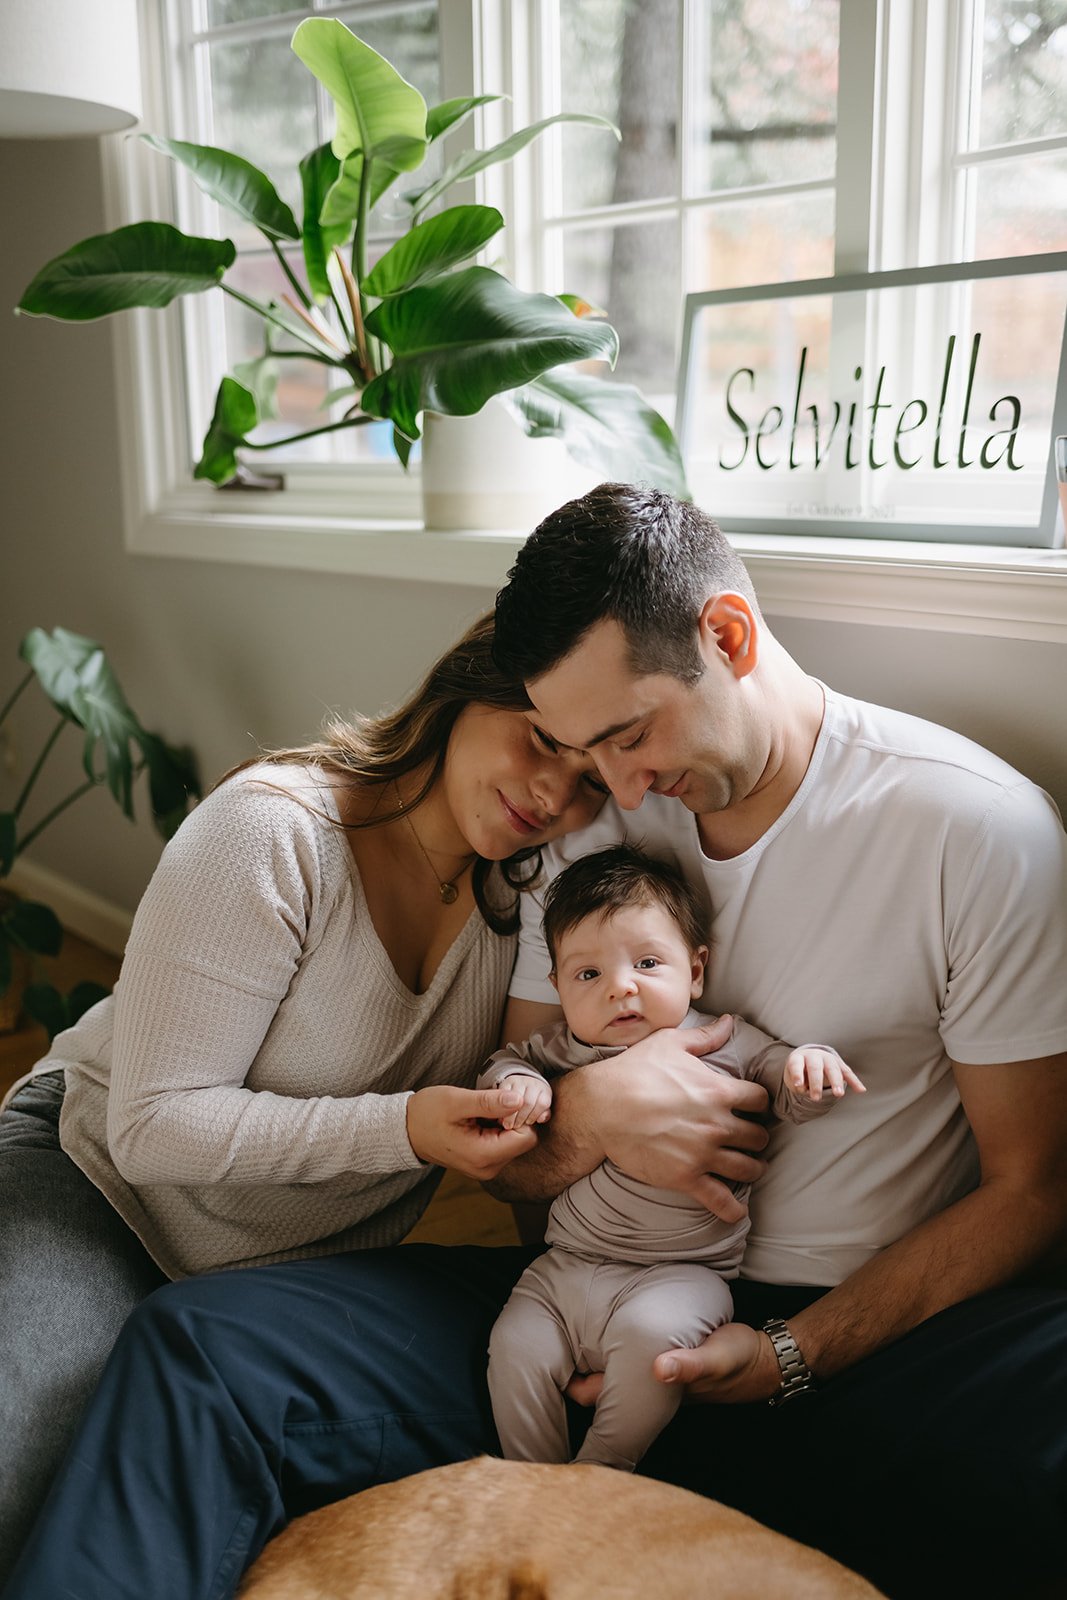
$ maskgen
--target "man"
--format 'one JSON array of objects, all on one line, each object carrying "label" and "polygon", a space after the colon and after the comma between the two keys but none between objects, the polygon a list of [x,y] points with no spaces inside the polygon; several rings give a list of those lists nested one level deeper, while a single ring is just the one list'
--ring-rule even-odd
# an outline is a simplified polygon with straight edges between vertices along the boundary
[{"label": "man", "polygon": [[[766,1108],[763,1090],[710,1075],[691,1055],[720,1043],[722,1023],[653,1038],[559,1082],[548,1134],[497,1181],[511,1197],[546,1198],[609,1155],[632,1176],[693,1192],[726,1219],[739,1213],[728,1184],[760,1178],[744,1278],[734,1284],[736,1319],[694,1353],[664,1352],[656,1370],[717,1404],[684,1406],[641,1467],[716,1495],[866,1571],[896,1600],[1061,1594],[1067,1478],[1067,1293],[1026,1282],[1063,1247],[1067,1134],[1066,840],[1048,798],[994,757],[946,731],[842,698],[805,676],[765,628],[746,572],[708,518],[659,494],[608,485],[550,517],[530,540],[498,602],[501,656],[530,686],[532,738],[591,752],[628,818],[610,807],[571,845],[586,851],[626,831],[677,860],[707,900],[712,956],[705,1006],[742,1014],[780,1038],[835,1045],[869,1088],[795,1139],[750,1120]],[[319,1261],[286,1262],[167,1285],[130,1316],[9,1595],[25,1600],[76,1590],[86,1600],[219,1600],[234,1593],[243,1569],[290,1517],[378,1482],[496,1448],[484,1372],[490,1329],[530,1256],[520,1250],[405,1246]],[[516,1040],[553,1014],[536,908],[530,905],[504,1036]]]},{"label": "man", "polygon": [[[838,1048],[870,1090],[802,1139],[775,1133],[767,1176],[758,1191],[735,1321],[694,1352],[663,1353],[659,1377],[691,1384],[695,1399],[743,1406],[732,1414],[693,1408],[665,1438],[650,1469],[683,1478],[840,1555],[903,1594],[965,1592],[1033,1592],[1067,1547],[1067,1294],[1027,1283],[1063,1255],[1067,1208],[1067,841],[1048,798],[988,752],[931,724],[837,696],[804,673],[768,631],[744,567],[708,516],[652,491],[605,484],[547,519],[526,545],[498,599],[495,654],[502,669],[525,682],[540,738],[591,754],[626,818],[609,806],[590,830],[553,848],[551,868],[624,832],[653,852],[671,853],[707,897],[713,946],[705,1007],[737,1013],[785,1040],[822,1039]],[[731,1197],[717,1180],[756,1177],[754,1126],[733,1114],[763,1109],[753,1087],[709,1082],[679,1036],[658,1035],[620,1057],[560,1080],[554,1118],[538,1149],[508,1167],[494,1190],[510,1199],[547,1199],[607,1156],[638,1178],[695,1192],[727,1216]],[[531,907],[504,1032],[522,1038],[556,1015]]]}]

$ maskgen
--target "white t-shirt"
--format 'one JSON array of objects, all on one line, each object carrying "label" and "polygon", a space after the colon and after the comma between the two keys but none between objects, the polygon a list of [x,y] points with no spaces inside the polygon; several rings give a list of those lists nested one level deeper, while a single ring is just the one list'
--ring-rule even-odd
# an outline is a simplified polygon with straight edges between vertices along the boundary
[{"label": "white t-shirt", "polygon": [[[706,892],[712,953],[701,1009],[736,1013],[790,1043],[817,1037],[836,1047],[868,1086],[865,1096],[848,1095],[833,1116],[800,1132],[785,1124],[771,1132],[769,1172],[752,1193],[753,1224],[741,1276],[765,1282],[834,1285],[895,1239],[975,1186],[977,1155],[955,1086],[951,1063],[982,1065],[1029,1060],[1067,1050],[1067,840],[1050,798],[988,751],[936,725],[826,691],[825,719],[805,778],[784,814],[752,848],[730,861],[711,861],[701,850],[695,818],[677,801],[650,794],[637,812],[621,813],[610,801],[590,828],[562,839],[544,853],[549,877],[578,856],[623,838],[677,861],[691,883]],[[535,896],[525,896],[519,953],[510,991],[515,997],[555,1004]]]}]

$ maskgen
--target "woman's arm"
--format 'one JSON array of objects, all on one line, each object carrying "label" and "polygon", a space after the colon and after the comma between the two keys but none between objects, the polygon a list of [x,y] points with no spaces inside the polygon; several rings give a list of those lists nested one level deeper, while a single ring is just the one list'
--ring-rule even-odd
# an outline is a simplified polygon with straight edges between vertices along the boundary
[{"label": "woman's arm", "polygon": [[[409,1102],[431,1092],[286,1095],[248,1087],[248,1076],[302,963],[315,960],[326,920],[348,872],[345,842],[293,796],[279,791],[286,775],[279,773],[279,788],[245,780],[222,786],[193,813],[166,850],[137,914],[115,998],[115,1025],[108,1110],[108,1142],[113,1161],[126,1180],[137,1184],[316,1183],[347,1173],[373,1175],[407,1170],[454,1153],[455,1163],[482,1179],[531,1143],[533,1135],[480,1129],[477,1120],[493,1113],[473,1091],[441,1089],[416,1108],[417,1138],[409,1137]],[[310,1039],[299,1072],[312,1092],[316,1086],[315,1041]],[[373,975],[354,973],[351,981],[373,983]],[[308,804],[322,803],[309,785]]]}]

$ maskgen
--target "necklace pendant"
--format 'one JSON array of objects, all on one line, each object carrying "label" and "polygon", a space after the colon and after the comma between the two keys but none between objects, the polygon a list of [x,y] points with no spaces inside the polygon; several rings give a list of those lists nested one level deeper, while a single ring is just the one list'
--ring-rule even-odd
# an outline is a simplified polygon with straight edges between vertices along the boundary
[{"label": "necklace pendant", "polygon": [[451,905],[458,899],[458,891],[454,883],[450,882],[440,882],[439,887],[440,900],[444,905]]}]

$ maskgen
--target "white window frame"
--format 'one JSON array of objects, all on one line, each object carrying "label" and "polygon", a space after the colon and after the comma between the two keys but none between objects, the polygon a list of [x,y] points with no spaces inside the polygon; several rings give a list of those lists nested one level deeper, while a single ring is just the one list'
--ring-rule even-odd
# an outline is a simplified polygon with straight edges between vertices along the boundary
[{"label": "white window frame", "polygon": [[[220,492],[191,479],[183,393],[180,307],[164,312],[136,311],[112,320],[119,402],[125,542],[129,553],[467,586],[495,592],[523,541],[515,531],[442,534],[421,527],[417,468],[317,466],[306,474],[289,470],[285,493]],[[842,4],[842,50],[854,64],[865,59],[876,86],[876,96],[860,96],[855,70],[842,75],[841,104],[854,119],[853,135],[842,144],[838,181],[863,198],[849,205],[849,227],[838,229],[835,271],[876,270],[944,258],[945,231],[960,227],[960,218],[927,217],[910,201],[958,136],[958,39],[967,0],[849,0]],[[764,608],[773,615],[1067,643],[1067,551],[749,534],[734,540],[752,572]],[[439,0],[442,17],[442,96],[511,86],[512,101],[483,111],[477,136],[488,141],[530,118],[542,59],[544,0]],[[171,213],[168,166],[133,138],[102,140],[107,227]],[[528,281],[544,267],[545,232],[517,221],[535,215],[531,200],[543,183],[552,147],[546,143],[523,160],[488,173],[487,198],[504,205],[515,277]],[[141,0],[146,128],[168,100],[160,7],[156,0]],[[923,141],[913,140],[906,169],[883,132],[889,116],[923,129]],[[945,108],[940,121],[923,115],[933,104]],[[351,515],[356,471],[360,517]]]}]

